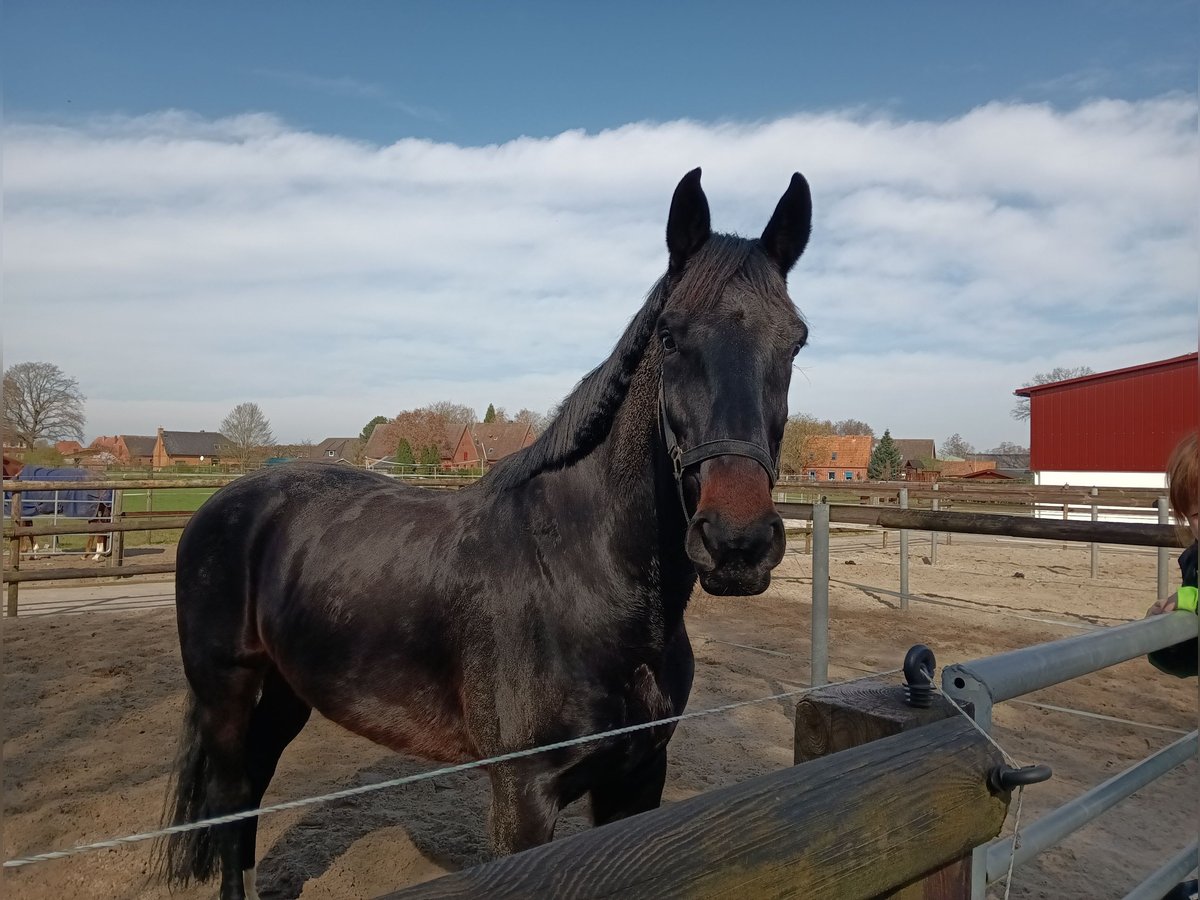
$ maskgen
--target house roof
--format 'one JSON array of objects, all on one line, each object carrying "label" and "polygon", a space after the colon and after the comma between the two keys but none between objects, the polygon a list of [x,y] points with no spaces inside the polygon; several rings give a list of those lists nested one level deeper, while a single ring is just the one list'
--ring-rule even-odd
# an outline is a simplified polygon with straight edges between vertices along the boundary
[{"label": "house roof", "polygon": [[[809,466],[832,466],[844,468],[867,468],[871,455],[873,439],[870,435],[818,435],[809,439],[808,450],[813,455]],[[836,461],[831,456],[835,451],[838,455]]]},{"label": "house roof", "polygon": [[896,447],[900,453],[903,461],[918,461],[936,458],[935,444],[933,439],[893,439]]},{"label": "house roof", "polygon": [[168,456],[220,456],[224,448],[230,446],[230,441],[218,432],[206,432],[164,431],[162,433],[164,448]]},{"label": "house roof", "polygon": [[472,434],[481,458],[489,462],[495,462],[523,448],[532,430],[528,423],[491,423],[473,425]]},{"label": "house roof", "polygon": [[[357,455],[362,442],[357,438],[326,438],[308,451],[308,459],[313,460],[328,460],[333,457],[339,460],[352,460]],[[330,457],[330,450],[334,451]]]},{"label": "house roof", "polygon": [[1026,397],[1045,390],[1054,389],[1105,379],[1115,376],[1121,376],[1141,372],[1146,372],[1162,368],[1170,368],[1191,362],[1196,364],[1198,357],[1198,353],[1194,352],[1171,358],[1137,365],[1119,369],[1096,373],[1071,379],[1040,385],[1035,385],[1019,388],[1014,391],[1014,395]]},{"label": "house roof", "polygon": [[956,478],[967,477],[985,471],[994,471],[996,467],[996,462],[988,460],[963,460],[958,459],[939,461],[938,469],[942,477],[949,478]]},{"label": "house roof", "polygon": [[55,443],[55,451],[63,455],[71,454],[83,449],[82,444],[74,440],[60,440]]},{"label": "house roof", "polygon": [[140,457],[149,457],[153,456],[154,451],[157,440],[156,436],[130,435],[118,435],[124,442],[131,456]]}]

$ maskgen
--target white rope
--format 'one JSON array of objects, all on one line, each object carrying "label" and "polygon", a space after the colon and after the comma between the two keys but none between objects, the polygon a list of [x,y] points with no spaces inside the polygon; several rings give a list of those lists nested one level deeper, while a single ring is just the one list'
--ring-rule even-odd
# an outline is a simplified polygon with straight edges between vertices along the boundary
[{"label": "white rope", "polygon": [[[366,785],[349,788],[322,795],[268,805],[257,808],[112,839],[75,846],[70,848],[6,860],[3,868],[15,868],[45,861],[62,859],[97,850],[116,848],[161,837],[244,820],[264,814],[300,808],[409,784],[549,752],[578,746],[659,726],[729,711],[738,708],[802,695],[831,686],[822,685],[793,690],[751,700],[739,701],[708,709],[695,711],[545,745]],[[838,683],[845,684],[899,673],[903,669],[897,668]]]},{"label": "white rope", "polygon": [[[1005,881],[1004,900],[1009,900],[1016,851],[1020,846],[1020,821],[1024,786],[1020,785],[1017,789],[1017,801],[1014,822],[1013,838]],[[970,723],[972,727],[997,749],[1005,760],[1014,768],[1022,768],[1016,759],[976,722],[958,703],[944,694],[939,687],[933,685],[935,692],[946,698],[952,707]]]}]

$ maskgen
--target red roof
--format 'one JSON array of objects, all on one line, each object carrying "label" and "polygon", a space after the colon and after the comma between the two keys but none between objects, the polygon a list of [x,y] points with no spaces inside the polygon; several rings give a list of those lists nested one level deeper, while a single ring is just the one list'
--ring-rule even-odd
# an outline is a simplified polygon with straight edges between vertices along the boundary
[{"label": "red roof", "polygon": [[1136,373],[1147,373],[1161,369],[1173,367],[1189,361],[1196,362],[1199,354],[1194,352],[1167,359],[1088,375],[1066,380],[1039,385],[1034,385],[1020,388],[1014,391],[1015,395],[1028,397],[1032,394],[1051,389],[1057,389],[1120,376],[1130,375]]}]

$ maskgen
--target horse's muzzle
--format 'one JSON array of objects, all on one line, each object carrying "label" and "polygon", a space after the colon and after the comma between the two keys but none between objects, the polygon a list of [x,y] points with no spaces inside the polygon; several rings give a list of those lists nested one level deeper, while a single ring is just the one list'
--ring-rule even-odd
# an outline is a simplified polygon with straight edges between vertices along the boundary
[{"label": "horse's muzzle", "polygon": [[707,461],[702,465],[700,502],[687,530],[685,549],[694,565],[705,590],[716,595],[754,595],[762,593],[770,585],[770,572],[782,559],[786,544],[783,523],[771,500],[769,481],[761,466],[753,460],[740,457],[723,457]]}]

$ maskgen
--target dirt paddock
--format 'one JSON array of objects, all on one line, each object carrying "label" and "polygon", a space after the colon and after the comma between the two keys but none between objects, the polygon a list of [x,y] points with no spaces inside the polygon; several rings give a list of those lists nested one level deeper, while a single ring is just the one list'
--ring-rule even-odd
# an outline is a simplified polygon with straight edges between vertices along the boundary
[{"label": "dirt paddock", "polygon": [[[183,687],[171,609],[24,617],[4,622],[5,817],[4,858],[148,830],[158,823],[181,714]],[[836,538],[832,557],[831,676],[839,680],[897,666],[912,643],[928,643],[941,665],[1081,633],[1057,622],[1105,625],[1140,617],[1155,597],[1155,553],[1105,548],[1099,580],[1090,580],[1087,547],[961,539],[940,548],[937,566],[924,562],[929,540],[913,536],[911,589],[935,601],[900,611],[895,597],[870,588],[898,589],[898,550],[880,548],[878,538]],[[315,899],[371,897],[485,859],[486,775],[472,772],[266,817],[259,828],[259,884],[262,897]],[[1024,823],[1197,726],[1197,681],[1170,678],[1137,660],[1024,699],[1136,721],[1135,725],[1082,717],[1025,703],[997,707],[995,736],[1019,761],[1051,764],[1055,778],[1024,792]],[[809,632],[809,560],[790,552],[768,594],[752,599],[714,598],[698,593],[687,614],[698,662],[690,710],[787,691],[806,684]],[[1196,762],[1192,760],[1014,874],[1013,898],[1119,898],[1195,833]],[[683,723],[672,744],[666,803],[791,764],[793,701],[777,701]],[[431,764],[394,755],[315,716],[284,756],[265,802],[299,798],[421,771]],[[148,898],[167,894],[150,880],[150,844],[144,843],[4,872],[3,894],[23,898]],[[580,803],[563,812],[559,836],[587,827],[586,809]],[[175,894],[183,900],[216,895],[212,885]]]}]

